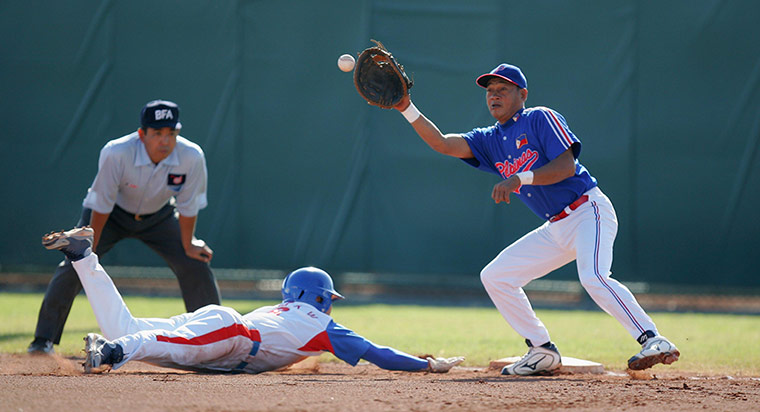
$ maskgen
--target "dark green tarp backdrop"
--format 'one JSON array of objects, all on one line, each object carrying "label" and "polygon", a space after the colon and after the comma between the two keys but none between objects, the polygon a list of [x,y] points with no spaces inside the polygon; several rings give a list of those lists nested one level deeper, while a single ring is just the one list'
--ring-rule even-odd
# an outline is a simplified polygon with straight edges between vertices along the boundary
[{"label": "dark green tarp backdrop", "polygon": [[[757,206],[760,200],[757,148],[760,134],[760,1],[501,1],[443,0],[245,1],[241,0],[0,2],[0,120],[2,185],[0,255],[2,270],[55,265],[60,257],[39,247],[41,233],[71,227],[77,220],[82,199],[96,172],[98,153],[104,142],[136,130],[141,105],[155,98],[175,100],[182,108],[183,135],[204,147],[209,171],[209,206],[200,213],[197,233],[215,249],[214,267],[290,269],[309,264],[336,271],[474,275],[504,247],[541,223],[522,203],[494,205],[489,195],[496,178],[429,150],[398,113],[368,106],[356,95],[351,76],[336,69],[336,58],[343,53],[355,54],[379,38],[414,77],[413,100],[444,132],[459,132],[492,123],[475,77],[504,61],[520,65],[529,79],[529,106],[546,105],[561,112],[584,144],[581,158],[616,206],[620,223],[613,269],[618,279],[677,284],[760,286]],[[139,242],[127,241],[106,255],[105,264],[161,266],[163,262]],[[574,278],[574,267],[568,265],[554,279]]]}]

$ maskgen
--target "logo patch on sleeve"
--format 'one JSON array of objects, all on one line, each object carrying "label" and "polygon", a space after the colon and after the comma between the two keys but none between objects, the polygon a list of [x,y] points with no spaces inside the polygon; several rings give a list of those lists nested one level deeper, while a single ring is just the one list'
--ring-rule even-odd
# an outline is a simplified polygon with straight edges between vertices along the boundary
[{"label": "logo patch on sleeve", "polygon": [[186,175],[184,174],[168,174],[168,185],[176,186],[181,185],[185,183]]}]

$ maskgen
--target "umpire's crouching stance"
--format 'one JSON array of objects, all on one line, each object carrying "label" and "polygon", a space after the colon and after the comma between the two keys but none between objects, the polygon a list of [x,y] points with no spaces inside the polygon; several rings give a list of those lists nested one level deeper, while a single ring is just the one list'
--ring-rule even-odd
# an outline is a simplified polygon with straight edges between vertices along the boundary
[{"label": "umpire's crouching stance", "polygon": [[[168,264],[178,279],[187,311],[193,311],[207,304],[220,304],[220,294],[209,265],[213,252],[202,240],[194,238],[197,213],[206,206],[207,171],[203,151],[198,145],[180,136],[179,107],[173,102],[158,100],[146,103],[141,112],[141,126],[136,132],[108,142],[101,150],[97,174],[84,200],[82,213],[78,226],[91,225],[95,232],[93,248],[102,257],[119,241],[125,238],[138,238],[161,256]],[[59,344],[64,325],[75,297],[82,289],[79,279],[69,260],[65,259],[58,267],[48,286],[39,314],[34,340],[27,349],[31,353],[53,353],[53,344]]]}]

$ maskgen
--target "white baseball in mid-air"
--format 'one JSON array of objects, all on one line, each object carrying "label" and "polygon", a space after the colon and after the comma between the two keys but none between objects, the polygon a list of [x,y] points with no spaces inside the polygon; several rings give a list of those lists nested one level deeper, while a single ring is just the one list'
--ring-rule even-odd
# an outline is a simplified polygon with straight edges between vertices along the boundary
[{"label": "white baseball in mid-air", "polygon": [[355,65],[355,61],[354,57],[348,54],[344,54],[339,57],[337,63],[339,68],[344,72],[352,71]]}]

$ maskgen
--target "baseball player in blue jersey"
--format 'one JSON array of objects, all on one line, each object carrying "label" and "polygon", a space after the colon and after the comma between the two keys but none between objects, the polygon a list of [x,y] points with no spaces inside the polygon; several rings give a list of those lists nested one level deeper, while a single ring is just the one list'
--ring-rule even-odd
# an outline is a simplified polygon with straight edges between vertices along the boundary
[{"label": "baseball player in blue jersey", "polygon": [[[220,304],[220,294],[209,264],[214,252],[201,240],[194,237],[198,212],[207,205],[207,174],[204,153],[198,145],[180,136],[179,108],[173,101],[155,100],[146,104],[141,110],[140,127],[137,131],[110,141],[101,149],[97,174],[85,197],[78,226],[91,225],[94,230],[94,249],[102,256],[123,238],[138,238],[163,258],[176,275],[187,310],[191,311],[208,304]],[[60,263],[49,284],[39,312],[35,338],[28,347],[29,353],[52,353],[54,344],[59,343],[67,317],[75,297],[82,288],[70,261],[65,260]]]},{"label": "baseball player in blue jersey", "polygon": [[312,267],[297,269],[285,278],[282,288],[283,301],[279,305],[262,307],[243,315],[233,309],[217,305],[207,305],[195,311],[166,319],[133,317],[112,281],[98,261],[98,257],[91,249],[94,231],[88,226],[64,232],[56,232],[43,236],[42,243],[47,249],[61,250],[72,263],[85,291],[103,336],[91,332],[85,338],[85,373],[96,373],[110,368],[118,369],[127,362],[137,360],[167,367],[196,370],[257,373],[283,368],[307,357],[327,352],[354,366],[362,359],[388,370],[446,372],[463,361],[463,357],[421,359],[389,347],[379,346],[337,323],[330,317],[332,301],[343,298],[334,288],[331,277],[322,270]]},{"label": "baseball player in blue jersey", "polygon": [[502,375],[528,375],[548,372],[561,366],[561,357],[546,328],[536,315],[522,287],[575,259],[581,283],[593,300],[604,310],[617,319],[641,346],[641,351],[629,359],[628,366],[634,370],[645,369],[659,363],[669,364],[678,360],[680,353],[676,346],[660,335],[654,323],[623,284],[610,277],[614,243],[618,225],[614,208],[607,196],[598,188],[596,180],[578,160],[582,146],[580,141],[571,131],[561,113],[545,107],[524,108],[528,93],[526,78],[518,67],[504,63],[477,78],[476,83],[486,89],[486,101],[489,112],[498,121],[493,125],[458,134],[442,134],[434,123],[422,115],[407,96],[395,107],[411,124],[420,137],[435,151],[461,159],[471,166],[499,176],[502,180],[494,186],[491,195],[496,203],[509,203],[512,192],[527,205],[544,223],[506,248],[481,271],[482,283],[501,315],[525,340],[530,350],[517,362],[502,369]]}]

